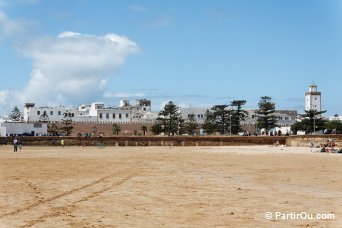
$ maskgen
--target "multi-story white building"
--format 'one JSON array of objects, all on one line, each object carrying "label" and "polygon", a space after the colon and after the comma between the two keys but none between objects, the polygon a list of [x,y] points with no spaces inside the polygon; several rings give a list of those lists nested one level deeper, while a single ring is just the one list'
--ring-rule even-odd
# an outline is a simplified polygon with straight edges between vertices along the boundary
[{"label": "multi-story white building", "polygon": [[70,113],[74,115],[75,116],[76,109],[72,109],[72,108],[69,109],[62,106],[56,107],[35,107],[35,103],[25,103],[24,108],[24,121],[27,122],[37,122],[42,121],[57,122],[61,121],[64,117],[64,113]]},{"label": "multi-story white building", "polygon": [[[289,127],[293,125],[296,121],[298,117],[298,112],[294,110],[276,110],[274,113],[277,119],[277,125],[280,127]],[[247,118],[243,121],[242,120],[241,125],[248,129],[248,126],[251,130],[253,126],[254,127],[253,129],[257,128],[257,122],[258,118],[257,117],[256,110],[247,110],[248,114]]]},{"label": "multi-story white building", "polygon": [[[292,125],[297,121],[298,115],[297,111],[293,110],[276,110],[274,114],[277,118],[277,125],[280,127],[288,127]],[[196,119],[198,123],[203,124],[205,120],[205,115],[207,110],[211,111],[211,108],[181,108],[180,111],[183,119],[188,119],[191,114],[194,114]],[[254,131],[254,130],[257,126],[257,119],[256,110],[252,109],[250,110],[246,110],[248,114],[248,116],[244,119],[246,120],[241,121],[241,125],[247,130]]]},{"label": "multi-story white building", "polygon": [[321,92],[317,91],[317,85],[313,84],[309,86],[309,90],[305,93],[305,110],[310,110],[321,111]]},{"label": "multi-story white building", "polygon": [[193,114],[197,123],[202,124],[204,123],[205,118],[205,114],[208,109],[209,108],[180,108],[181,117],[186,120],[187,119]]},{"label": "multi-story white building", "polygon": [[105,107],[104,102],[95,102],[91,104],[84,104],[79,106],[78,109],[74,108],[66,108],[62,106],[58,107],[35,107],[35,103],[26,103],[24,107],[24,121],[27,122],[58,122],[62,121],[65,117],[71,117],[74,122],[103,122],[101,123],[110,122],[124,123],[133,122],[140,122],[153,121],[157,118],[157,114],[151,111],[151,100],[141,99],[137,99],[135,105],[130,105],[129,101],[125,100],[121,101],[119,107]]}]

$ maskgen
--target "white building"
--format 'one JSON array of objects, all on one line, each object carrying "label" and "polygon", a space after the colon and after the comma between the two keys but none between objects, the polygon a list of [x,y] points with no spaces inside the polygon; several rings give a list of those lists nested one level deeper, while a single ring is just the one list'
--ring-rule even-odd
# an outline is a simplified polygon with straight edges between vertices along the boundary
[{"label": "white building", "polygon": [[2,122],[4,123],[0,123],[0,126],[1,136],[10,136],[17,135],[19,136],[23,135],[42,136],[46,136],[47,134],[47,124],[45,123],[36,123],[16,122]]},{"label": "white building", "polygon": [[321,111],[321,92],[317,91],[317,85],[313,84],[309,86],[309,90],[305,93],[305,110],[310,110]]},{"label": "white building", "polygon": [[25,103],[24,108],[24,121],[27,122],[35,122],[42,121],[57,122],[61,121],[64,117],[64,113],[74,113],[75,116],[76,109],[68,109],[62,106],[56,107],[35,107],[35,103]]},{"label": "white building", "polygon": [[[273,113],[277,118],[277,125],[280,127],[289,127],[293,125],[298,117],[298,112],[294,110],[277,110]],[[198,123],[203,124],[205,120],[205,115],[207,110],[211,111],[211,108],[180,108],[182,119],[188,119],[191,114],[195,114],[195,118]],[[257,117],[256,110],[252,109],[250,110],[246,110],[248,114],[244,121],[241,121],[241,125],[247,130],[251,131],[257,127]]]},{"label": "white building", "polygon": [[182,119],[186,120],[187,119],[193,114],[197,123],[202,124],[204,123],[205,119],[205,114],[208,109],[210,110],[210,108],[180,108],[180,111]]},{"label": "white building", "polygon": [[342,116],[340,115],[336,115],[338,114],[335,115],[331,117],[329,117],[329,120],[332,121],[342,121]]},{"label": "white building", "polygon": [[[276,110],[274,113],[277,119],[277,123],[276,124],[280,127],[289,127],[293,125],[296,121],[298,117],[298,112],[294,110]],[[257,117],[256,110],[247,110],[248,114],[247,118],[243,121],[241,121],[241,125],[248,129],[249,126],[251,130],[252,128],[250,127],[258,128],[257,123]]]},{"label": "white building", "polygon": [[154,121],[157,117],[157,113],[153,113],[151,110],[151,100],[141,99],[137,99],[135,105],[131,105],[128,100],[120,101],[120,107],[105,107],[104,102],[95,102],[91,104],[84,104],[79,106],[78,109],[74,108],[66,108],[62,106],[58,107],[35,107],[35,103],[26,103],[24,107],[24,122],[37,122],[41,121],[46,122],[61,122],[66,116],[71,117],[74,122],[103,122],[101,123],[110,122],[122,123],[137,122],[147,122]]}]

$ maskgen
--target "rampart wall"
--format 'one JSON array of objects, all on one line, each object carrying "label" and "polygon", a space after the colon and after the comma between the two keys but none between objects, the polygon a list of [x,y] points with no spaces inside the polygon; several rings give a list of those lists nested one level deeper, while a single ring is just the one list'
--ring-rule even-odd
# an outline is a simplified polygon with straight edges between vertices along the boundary
[{"label": "rampart wall", "polygon": [[[52,145],[59,146],[62,138],[65,142],[65,146],[99,146],[103,145],[110,146],[222,146],[245,145],[272,145],[278,141],[281,144],[292,147],[308,147],[310,142],[311,142],[318,146],[321,144],[325,143],[330,139],[334,139],[336,146],[342,148],[342,135],[305,135],[301,136],[223,136],[176,136],[172,137],[164,136],[132,136],[88,137],[79,137],[75,136],[65,137],[50,136],[34,137],[25,136],[20,138],[24,145],[36,145],[47,146]],[[0,144],[12,144],[12,138],[0,137]]]},{"label": "rampart wall", "polygon": [[[176,137],[158,136],[151,137],[145,136],[122,136],[100,137],[77,137],[73,136],[69,137],[59,137],[44,136],[40,137],[20,137],[21,140],[24,145],[60,145],[60,141],[63,139],[66,146],[97,146],[101,145],[114,146],[219,146],[242,145],[271,145],[278,141],[282,144],[286,144],[286,137],[272,137],[250,136],[251,137],[244,136],[219,136],[221,137],[213,136],[174,136]],[[10,144],[12,139],[8,139]]]}]

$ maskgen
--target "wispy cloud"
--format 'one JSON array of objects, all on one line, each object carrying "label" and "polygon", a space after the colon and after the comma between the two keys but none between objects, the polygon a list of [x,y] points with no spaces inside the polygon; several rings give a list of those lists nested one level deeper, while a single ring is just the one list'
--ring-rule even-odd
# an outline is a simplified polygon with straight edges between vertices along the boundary
[{"label": "wispy cloud", "polygon": [[153,19],[145,22],[144,25],[147,28],[162,28],[170,26],[172,22],[170,18],[168,17],[162,17],[154,19]]},{"label": "wispy cloud", "polygon": [[143,93],[133,93],[117,92],[105,92],[103,95],[104,98],[132,98],[139,97],[143,97],[146,95]]},{"label": "wispy cloud", "polygon": [[136,4],[132,4],[128,6],[128,9],[132,11],[139,12],[145,12],[149,10],[146,6]]},{"label": "wispy cloud", "polygon": [[14,20],[8,17],[8,15],[3,12],[0,7],[0,40],[1,40],[15,36],[19,35],[25,32],[27,28],[28,23],[18,20]]}]

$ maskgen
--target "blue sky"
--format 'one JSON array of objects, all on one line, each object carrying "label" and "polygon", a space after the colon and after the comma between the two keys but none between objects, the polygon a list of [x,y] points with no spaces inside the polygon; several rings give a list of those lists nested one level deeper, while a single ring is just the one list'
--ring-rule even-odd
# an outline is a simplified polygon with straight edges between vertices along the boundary
[{"label": "blue sky", "polygon": [[246,108],[256,108],[260,96],[266,95],[271,96],[276,103],[276,109],[293,109],[301,112],[304,108],[304,94],[311,83],[316,83],[322,94],[322,105],[329,115],[342,114],[340,89],[342,84],[342,0],[298,0],[276,1],[272,0],[192,1],[116,1],[104,0],[100,1],[80,0],[0,0],[0,66],[1,72],[0,97],[0,115],[7,115],[15,104],[22,108],[24,102],[34,102],[40,105],[76,105],[98,101],[103,101],[110,106],[117,105],[120,99],[152,98],[153,110],[157,110],[170,99],[184,107],[206,107],[216,104],[226,104],[235,99],[247,99]]}]

